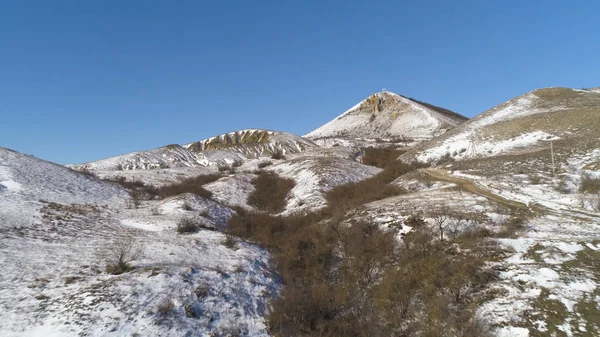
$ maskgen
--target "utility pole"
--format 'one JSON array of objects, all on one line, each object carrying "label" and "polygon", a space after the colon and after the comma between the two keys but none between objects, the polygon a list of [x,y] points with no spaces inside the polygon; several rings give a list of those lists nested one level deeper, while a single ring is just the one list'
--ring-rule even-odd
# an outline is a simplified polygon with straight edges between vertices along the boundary
[{"label": "utility pole", "polygon": [[553,143],[554,142],[550,141],[551,158],[552,166],[552,170],[553,176],[555,173],[555,162],[554,158]]}]

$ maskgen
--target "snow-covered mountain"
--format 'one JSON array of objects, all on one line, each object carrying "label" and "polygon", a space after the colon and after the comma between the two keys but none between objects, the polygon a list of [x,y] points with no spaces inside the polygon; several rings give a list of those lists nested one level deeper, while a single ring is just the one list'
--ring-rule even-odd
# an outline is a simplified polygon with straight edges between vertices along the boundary
[{"label": "snow-covered mountain", "polygon": [[159,148],[131,153],[78,165],[72,165],[76,169],[85,168],[96,171],[127,170],[187,167],[199,167],[229,165],[237,161],[241,161],[262,156],[269,156],[276,152],[284,154],[297,153],[317,146],[311,141],[289,133],[257,129],[247,129],[228,133],[181,146],[176,144],[164,146]]},{"label": "snow-covered mountain", "polygon": [[419,144],[401,157],[405,161],[435,162],[444,159],[461,160],[471,158],[485,158],[512,153],[526,151],[530,152],[549,147],[549,141],[552,140],[556,148],[563,148],[570,152],[577,149],[583,150],[600,145],[600,90],[596,89],[587,90],[563,88],[544,88],[527,93],[503,103],[483,113],[430,141]]},{"label": "snow-covered mountain", "polygon": [[468,119],[451,111],[386,91],[370,96],[331,121],[303,136],[316,141],[325,138],[367,139],[383,139],[404,140],[408,141],[429,139],[435,136],[439,135]]}]

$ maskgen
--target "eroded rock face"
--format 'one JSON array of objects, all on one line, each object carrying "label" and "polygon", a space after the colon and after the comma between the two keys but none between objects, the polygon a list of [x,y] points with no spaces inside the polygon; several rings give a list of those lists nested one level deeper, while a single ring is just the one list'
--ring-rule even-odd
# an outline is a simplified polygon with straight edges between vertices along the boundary
[{"label": "eroded rock face", "polygon": [[185,145],[188,150],[199,152],[209,150],[217,150],[229,148],[236,145],[261,144],[268,143],[271,139],[274,132],[265,130],[243,130],[232,132]]},{"label": "eroded rock face", "polygon": [[198,152],[222,150],[229,150],[240,153],[251,157],[255,156],[268,155],[278,152],[283,153],[295,153],[302,152],[311,147],[317,147],[314,143],[301,137],[288,133],[257,129],[250,129],[232,132],[185,145],[184,148],[194,152]]}]

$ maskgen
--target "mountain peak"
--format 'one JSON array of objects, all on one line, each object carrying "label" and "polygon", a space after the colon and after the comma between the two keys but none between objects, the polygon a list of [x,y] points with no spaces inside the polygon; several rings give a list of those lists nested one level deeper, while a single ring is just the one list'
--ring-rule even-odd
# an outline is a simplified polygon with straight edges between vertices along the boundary
[{"label": "mountain peak", "polygon": [[387,138],[421,140],[431,138],[468,119],[450,110],[448,110],[385,90],[372,94],[328,123],[304,136],[313,139],[332,138],[330,137],[379,139]]}]

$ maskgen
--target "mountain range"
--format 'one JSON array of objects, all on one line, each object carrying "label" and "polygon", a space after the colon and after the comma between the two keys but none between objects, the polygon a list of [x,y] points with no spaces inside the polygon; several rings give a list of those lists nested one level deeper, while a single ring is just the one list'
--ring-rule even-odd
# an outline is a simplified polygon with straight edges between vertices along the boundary
[{"label": "mountain range", "polygon": [[[250,212],[266,216],[250,196],[271,173],[293,182],[280,208],[269,216],[284,218],[322,212],[341,222],[340,231],[364,220],[396,235],[400,242],[420,225],[446,229],[446,234],[491,232],[487,238],[503,251],[485,264],[493,267],[486,294],[470,303],[481,320],[487,322],[496,336],[593,336],[600,328],[597,318],[600,313],[600,274],[597,262],[600,250],[600,89],[545,88],[528,92],[468,119],[456,112],[386,91],[373,94],[304,137],[281,131],[254,129],[239,130],[183,145],[174,144],[66,167],[0,147],[0,266],[0,336],[69,335],[228,335],[269,336],[272,330],[265,317],[285,286],[270,251],[256,242],[232,237],[226,228],[232,217]],[[131,261],[136,267],[114,276],[105,267],[107,248],[142,246],[145,252]],[[356,206],[346,206],[340,215],[331,210],[332,191],[340,193],[342,201],[364,200]],[[200,224],[195,233],[184,235],[178,232],[182,222],[191,221]],[[322,246],[303,240],[298,251]],[[376,198],[360,183],[380,187]],[[406,171],[387,177],[396,165]],[[459,247],[448,247],[448,254],[458,254]],[[178,184],[192,186],[194,190],[173,188]],[[502,235],[506,228],[518,228],[509,235]],[[285,183],[273,182],[263,189]]]}]

